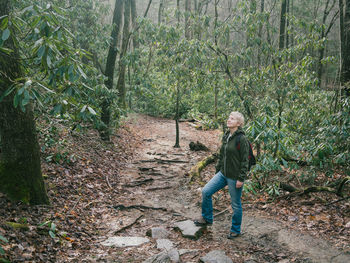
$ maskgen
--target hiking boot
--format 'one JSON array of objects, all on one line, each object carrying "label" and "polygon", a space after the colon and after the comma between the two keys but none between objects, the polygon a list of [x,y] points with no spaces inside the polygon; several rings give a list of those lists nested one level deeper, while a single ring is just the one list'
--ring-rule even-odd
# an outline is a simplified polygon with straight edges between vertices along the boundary
[{"label": "hiking boot", "polygon": [[229,236],[228,234],[227,237],[229,239],[234,239],[242,235],[239,233],[230,232]]},{"label": "hiking boot", "polygon": [[211,225],[213,224],[207,221],[202,217],[196,220],[194,220],[194,224],[197,226],[204,226]]}]

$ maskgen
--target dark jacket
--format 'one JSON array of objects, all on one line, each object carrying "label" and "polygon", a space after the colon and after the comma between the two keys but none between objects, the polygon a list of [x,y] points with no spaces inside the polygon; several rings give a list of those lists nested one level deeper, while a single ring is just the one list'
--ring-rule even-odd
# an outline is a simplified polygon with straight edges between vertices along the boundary
[{"label": "dark jacket", "polygon": [[[244,131],[239,127],[230,138],[229,136],[230,134],[229,130],[225,133],[222,139],[222,145],[219,154],[219,158],[218,162],[216,166],[216,172],[222,171],[223,175],[231,179],[238,180],[242,182],[245,180],[248,172],[249,158],[248,160],[249,150],[249,145],[248,141],[245,136]],[[237,145],[238,134],[242,134],[239,139],[239,148]]]}]

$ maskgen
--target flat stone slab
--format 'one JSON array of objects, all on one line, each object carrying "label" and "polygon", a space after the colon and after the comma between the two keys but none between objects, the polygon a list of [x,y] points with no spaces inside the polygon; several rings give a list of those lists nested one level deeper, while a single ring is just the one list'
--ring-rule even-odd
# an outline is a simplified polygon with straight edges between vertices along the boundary
[{"label": "flat stone slab", "polygon": [[176,230],[180,230],[183,236],[183,237],[197,240],[202,234],[203,232],[203,227],[199,227],[195,225],[193,221],[189,220],[185,220],[187,221],[181,221],[174,224],[176,226],[174,227]]},{"label": "flat stone slab", "polygon": [[138,246],[143,244],[149,242],[149,240],[148,238],[140,237],[125,237],[119,236],[121,237],[111,237],[101,243],[102,245],[107,246],[121,247]]},{"label": "flat stone slab", "polygon": [[153,228],[148,231],[147,230],[147,235],[150,236],[155,239],[164,239],[168,238],[168,237],[170,234],[167,230],[161,227],[156,227],[154,228]]},{"label": "flat stone slab", "polygon": [[174,245],[173,242],[167,239],[158,239],[156,240],[157,244],[157,248],[160,249],[164,249],[168,251],[172,249],[173,247],[174,249]]},{"label": "flat stone slab", "polygon": [[207,263],[233,263],[232,259],[231,259],[227,256],[226,255],[224,251],[218,250],[214,250],[210,252],[203,257],[200,258],[200,262]]},{"label": "flat stone slab", "polygon": [[145,263],[176,263],[180,262],[180,257],[179,253],[176,249],[172,249],[169,251],[164,251],[151,257],[144,261],[142,262]]}]

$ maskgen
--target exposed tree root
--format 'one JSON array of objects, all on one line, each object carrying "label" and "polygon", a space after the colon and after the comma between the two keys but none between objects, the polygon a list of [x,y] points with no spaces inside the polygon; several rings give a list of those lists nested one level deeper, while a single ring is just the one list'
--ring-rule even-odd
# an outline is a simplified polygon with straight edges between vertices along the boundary
[{"label": "exposed tree root", "polygon": [[146,209],[157,210],[168,211],[168,209],[167,208],[159,207],[151,207],[143,205],[134,205],[126,206],[122,204],[118,205],[111,206],[112,208],[121,210],[132,209]]},{"label": "exposed tree root", "polygon": [[144,216],[142,215],[141,215],[137,218],[131,223],[118,230],[113,233],[116,234],[123,231],[128,228],[129,228],[134,225],[134,224],[138,222],[138,220],[142,218]]},{"label": "exposed tree root", "polygon": [[170,159],[160,159],[154,158],[156,159],[146,160],[140,160],[139,162],[145,163],[148,162],[166,163],[188,163],[189,161],[182,160]]},{"label": "exposed tree root", "polygon": [[338,200],[331,202],[326,205],[327,206],[340,202],[346,200],[350,198],[350,196],[349,196],[342,198]]},{"label": "exposed tree root", "polygon": [[174,187],[172,186],[168,185],[170,186],[156,187],[154,187],[146,189],[146,191],[152,191],[159,190],[170,189]]},{"label": "exposed tree root", "polygon": [[130,184],[125,184],[124,187],[134,187],[139,186],[143,184],[145,184],[154,180],[155,179],[149,178],[146,179],[138,181],[131,182]]}]

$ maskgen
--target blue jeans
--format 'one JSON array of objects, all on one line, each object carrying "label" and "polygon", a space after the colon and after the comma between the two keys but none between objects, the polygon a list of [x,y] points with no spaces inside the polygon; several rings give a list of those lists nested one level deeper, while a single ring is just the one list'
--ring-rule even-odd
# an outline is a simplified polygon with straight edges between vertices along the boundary
[{"label": "blue jeans", "polygon": [[232,221],[231,232],[236,233],[241,233],[242,214],[242,210],[241,199],[243,185],[241,188],[236,188],[236,180],[231,179],[226,177],[220,172],[218,172],[205,186],[202,190],[202,216],[207,222],[212,223],[213,221],[213,212],[212,199],[212,195],[223,188],[228,184],[228,187],[231,199],[231,205],[233,210]]}]

